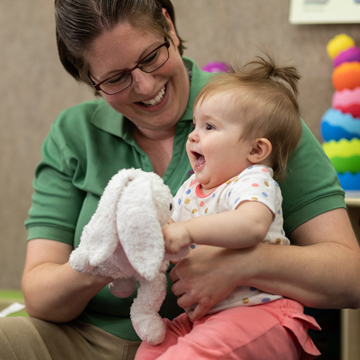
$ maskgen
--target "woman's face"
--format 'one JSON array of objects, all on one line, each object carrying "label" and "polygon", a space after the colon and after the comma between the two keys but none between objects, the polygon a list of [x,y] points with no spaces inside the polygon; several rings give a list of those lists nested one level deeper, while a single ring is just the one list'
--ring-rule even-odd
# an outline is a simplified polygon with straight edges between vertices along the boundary
[{"label": "woman's face", "polygon": [[[106,101],[117,111],[121,113],[135,124],[149,130],[167,130],[173,128],[179,120],[186,109],[189,93],[189,81],[187,73],[177,48],[179,41],[170,21],[171,30],[170,34],[173,42],[170,42],[169,53],[169,59],[163,66],[151,73],[146,73],[136,68],[132,73],[133,80],[131,85],[121,92],[113,95],[102,94]],[[142,58],[164,42],[164,37],[158,34],[135,27],[126,22],[118,25],[111,31],[104,33],[95,40],[90,49],[87,59],[91,76],[94,82],[97,83],[121,71],[133,68]]]}]

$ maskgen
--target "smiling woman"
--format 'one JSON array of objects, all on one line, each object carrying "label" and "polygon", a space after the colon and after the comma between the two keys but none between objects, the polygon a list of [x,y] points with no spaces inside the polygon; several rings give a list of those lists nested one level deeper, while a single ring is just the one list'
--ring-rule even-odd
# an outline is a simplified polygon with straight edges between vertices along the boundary
[{"label": "smiling woman", "polygon": [[[115,109],[141,128],[151,139],[153,131],[165,130],[169,135],[174,136],[176,124],[185,111],[190,87],[188,76],[176,46],[179,42],[173,25],[169,25],[169,36],[171,43],[168,49],[169,54],[164,53],[163,64],[150,72],[144,70],[136,64],[150,52],[162,45],[167,45],[161,43],[161,38],[155,33],[136,28],[128,23],[118,25],[110,32],[105,32],[94,41],[86,58],[89,65],[89,72],[94,79],[105,79],[125,69],[133,69],[131,73],[132,85],[113,95],[102,93],[107,102]],[[164,10],[164,18],[168,16]],[[154,101],[157,97],[160,101]]]},{"label": "smiling woman", "polygon": [[[183,55],[183,43],[176,30],[174,10],[170,0],[55,0],[56,34],[60,60],[67,72],[77,80],[85,83],[97,92],[98,98],[64,110],[54,122],[43,144],[42,158],[35,175],[33,201],[26,224],[28,235],[27,253],[22,287],[29,319],[0,319],[0,347],[2,353],[16,351],[19,359],[42,359],[45,355],[53,359],[76,359],[81,358],[112,359],[118,357],[133,359],[140,341],[131,324],[129,310],[135,294],[125,299],[115,298],[106,287],[114,279],[97,276],[85,276],[73,270],[68,263],[70,253],[78,246],[82,230],[94,214],[100,197],[110,178],[121,169],[134,167],[158,173],[174,194],[186,179],[191,168],[185,149],[188,136],[192,132],[193,106],[196,96],[213,75],[199,70],[194,62]],[[224,299],[240,284],[294,299],[310,306],[337,308],[360,306],[360,287],[354,286],[360,277],[360,253],[346,213],[343,194],[334,171],[317,141],[302,122],[302,137],[289,162],[286,181],[280,184],[284,199],[284,229],[290,241],[298,246],[274,246],[262,243],[250,249],[238,249],[224,252],[220,247],[210,247],[201,252],[195,249],[168,273],[173,282],[160,313],[171,320],[187,307],[194,305],[193,320],[201,319],[214,304]],[[126,70],[122,91],[114,93],[104,88]],[[148,69],[146,63],[154,61],[151,54],[155,49],[155,63],[168,52],[168,59],[161,66]]]}]

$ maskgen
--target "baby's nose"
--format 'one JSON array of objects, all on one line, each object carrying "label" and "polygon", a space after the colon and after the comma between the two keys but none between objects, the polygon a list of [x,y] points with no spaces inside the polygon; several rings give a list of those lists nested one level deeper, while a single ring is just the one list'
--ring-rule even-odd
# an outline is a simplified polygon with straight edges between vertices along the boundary
[{"label": "baby's nose", "polygon": [[189,135],[188,137],[189,141],[194,142],[198,141],[199,139],[199,137],[195,130],[193,130]]}]

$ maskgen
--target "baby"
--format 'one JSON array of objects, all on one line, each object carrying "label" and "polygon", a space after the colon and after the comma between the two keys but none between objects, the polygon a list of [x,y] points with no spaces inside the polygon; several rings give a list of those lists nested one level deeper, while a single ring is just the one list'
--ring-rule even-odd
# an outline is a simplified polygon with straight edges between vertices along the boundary
[{"label": "baby", "polygon": [[[280,187],[274,179],[281,181],[285,179],[287,159],[297,145],[301,136],[302,127],[297,99],[297,83],[300,77],[296,69],[290,66],[278,67],[271,58],[259,58],[249,63],[241,70],[216,75],[202,90],[195,101],[193,116],[194,129],[189,136],[186,149],[194,174],[182,185],[174,199],[175,207],[172,219],[163,229],[166,251],[175,254],[183,247],[200,247],[196,250],[201,252],[201,245],[215,246],[230,249],[249,248],[261,242],[277,245],[290,245],[283,229],[282,198]],[[267,293],[261,290],[239,284],[228,297],[214,306],[202,320],[193,322],[189,319],[190,309],[172,321],[164,319],[167,329],[166,337],[163,343],[155,347],[143,342],[137,354],[138,360],[159,359],[268,359],[312,359],[320,354],[306,332],[308,328],[319,329],[314,319],[303,314],[303,305],[280,295]]]}]

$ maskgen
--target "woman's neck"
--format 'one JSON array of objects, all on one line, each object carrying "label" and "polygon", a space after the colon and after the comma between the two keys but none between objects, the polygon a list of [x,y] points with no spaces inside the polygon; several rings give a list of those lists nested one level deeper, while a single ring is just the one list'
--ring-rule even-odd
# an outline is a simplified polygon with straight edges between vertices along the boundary
[{"label": "woman's neck", "polygon": [[142,150],[147,154],[153,167],[153,171],[162,177],[164,174],[171,160],[176,127],[172,129],[157,131],[141,128],[134,126],[134,138],[137,143]]},{"label": "woman's neck", "polygon": [[170,138],[175,138],[176,126],[173,127],[168,129],[162,130],[153,130],[134,125],[133,127],[134,131],[134,133],[133,131],[134,137],[137,142],[140,141],[140,142],[145,140],[150,141],[165,141],[169,139]]}]

